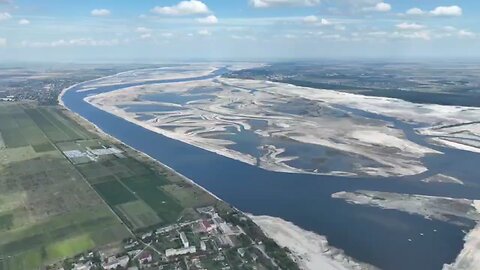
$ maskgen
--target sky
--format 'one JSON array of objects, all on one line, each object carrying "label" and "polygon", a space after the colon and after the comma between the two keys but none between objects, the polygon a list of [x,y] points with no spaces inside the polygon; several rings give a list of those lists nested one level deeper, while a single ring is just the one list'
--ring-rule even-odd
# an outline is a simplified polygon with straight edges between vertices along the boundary
[{"label": "sky", "polygon": [[480,1],[472,0],[267,0],[86,0],[79,1],[59,0],[0,0],[0,61],[150,61],[173,60],[253,60],[316,59],[405,59],[434,58],[457,59],[480,58]]}]

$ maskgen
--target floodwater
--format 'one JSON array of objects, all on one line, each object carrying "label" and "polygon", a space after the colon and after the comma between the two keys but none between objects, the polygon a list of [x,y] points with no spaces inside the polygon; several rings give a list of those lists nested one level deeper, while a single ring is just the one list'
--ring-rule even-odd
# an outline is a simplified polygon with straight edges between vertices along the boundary
[{"label": "floodwater", "polygon": [[[426,157],[425,162],[430,171],[420,176],[397,178],[355,178],[272,172],[225,157],[163,136],[131,123],[123,119],[98,109],[83,101],[87,93],[77,92],[76,87],[66,92],[62,99],[66,107],[79,114],[109,134],[129,145],[149,155],[193,180],[227,202],[243,211],[257,215],[268,215],[282,218],[292,222],[301,227],[327,237],[330,244],[345,251],[347,255],[384,269],[402,270],[407,269],[441,269],[443,264],[453,262],[463,246],[464,230],[468,231],[473,227],[461,227],[443,222],[431,220],[393,210],[384,210],[367,206],[351,205],[341,200],[331,198],[331,194],[340,191],[370,190],[476,199],[480,199],[480,171],[476,168],[480,162],[479,155],[462,151],[433,147],[446,154]],[[423,177],[442,172],[457,177],[466,182],[466,186],[447,184],[429,184],[417,181]],[[429,145],[425,140],[413,132],[413,127],[395,119],[394,125],[403,129],[409,138],[424,145]],[[120,88],[143,84],[132,83],[123,85],[100,87],[87,94],[96,94],[112,91]],[[176,80],[157,81],[148,83],[166,83],[190,81],[215,77],[224,71],[220,70],[208,76]],[[360,111],[352,111],[350,113],[365,113],[365,117],[381,117]]]}]

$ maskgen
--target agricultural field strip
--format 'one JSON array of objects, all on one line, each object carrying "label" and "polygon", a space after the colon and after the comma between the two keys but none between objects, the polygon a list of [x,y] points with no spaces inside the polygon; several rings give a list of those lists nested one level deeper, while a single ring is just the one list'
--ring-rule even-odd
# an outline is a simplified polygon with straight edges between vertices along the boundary
[{"label": "agricultural field strip", "polygon": [[67,127],[63,128],[59,127],[57,123],[54,123],[54,121],[52,121],[52,117],[55,117],[49,113],[51,115],[47,116],[44,114],[47,113],[43,110],[37,110],[41,115],[55,127],[59,130],[68,138],[73,138],[69,135],[71,134],[67,134],[67,130],[71,130],[76,134],[74,135],[78,135],[77,133],[72,130],[72,129]]},{"label": "agricultural field strip", "polygon": [[[14,123],[16,129],[19,129],[21,126],[19,122],[19,119],[21,119],[24,121],[28,121],[26,117],[25,119],[20,118],[16,118],[12,123]],[[50,140],[43,131],[39,128],[38,129],[38,133],[42,135],[42,139],[52,142]],[[19,253],[11,254],[8,256],[12,257],[15,257],[20,254],[22,254],[25,252],[21,252]],[[23,114],[27,117],[29,116],[25,113],[25,107],[22,106],[21,108],[24,109],[23,112]],[[32,123],[32,124],[36,125],[33,120],[29,119]],[[23,135],[22,138],[25,139],[25,142],[28,143],[26,139]]]},{"label": "agricultural field strip", "polygon": [[[108,208],[120,222],[120,224],[123,224],[123,220],[117,215],[103,199],[98,193],[83,176],[73,164],[71,166],[74,171],[83,181],[87,183],[88,187],[94,191],[96,195],[100,198],[100,200],[106,204]],[[63,157],[71,164],[71,163],[68,159],[52,140],[50,138],[40,126],[39,125],[39,130],[42,134],[44,139],[53,146],[56,151],[60,152]],[[133,232],[132,232],[128,226],[122,226],[124,227],[128,230],[130,234],[134,236]],[[50,122],[53,125],[58,129],[60,129],[59,127],[55,125],[50,121],[42,114],[43,118]],[[15,254],[11,254],[10,256],[14,257],[18,255],[24,253],[22,252]],[[19,123],[15,120],[15,124],[18,129],[19,127]],[[22,107],[25,111],[29,109],[22,106]],[[32,118],[33,122],[38,125]],[[64,135],[68,136],[65,132]],[[39,112],[39,109],[35,111]],[[26,113],[25,113],[28,116],[30,115]]]},{"label": "agricultural field strip", "polygon": [[[113,214],[120,222],[122,224],[124,224],[124,221],[122,219],[115,211],[103,198],[97,191],[81,173],[78,169],[77,167],[72,164],[75,170],[87,184],[89,188],[93,190],[102,201],[106,204],[108,208]],[[135,234],[134,233],[129,226],[124,225],[128,231],[132,236],[132,237],[136,238]],[[68,160],[67,156],[54,144],[54,146],[56,150],[61,152],[64,157]],[[152,246],[151,248],[160,255],[163,255],[163,253]],[[136,239],[140,242],[145,246],[148,244],[139,238]],[[138,198],[135,193],[128,189],[131,193],[132,193]],[[49,138],[47,139],[52,143],[53,143]],[[124,185],[123,183],[120,184]]]},{"label": "agricultural field strip", "polygon": [[[46,117],[44,113],[41,110],[37,109],[36,112],[38,112],[44,120],[48,122],[59,131],[66,136],[64,137],[67,138],[73,138],[67,134],[65,130],[68,130],[68,127],[65,129],[60,128],[59,126],[54,123],[53,122],[53,121],[49,118],[53,116],[47,117]],[[58,147],[57,150],[59,150]],[[52,143],[51,140],[50,142]],[[46,133],[45,135],[47,135]]]},{"label": "agricultural field strip", "polygon": [[[80,176],[83,181],[86,182],[90,189],[94,191],[97,196],[106,204],[108,208],[120,222],[122,225],[123,223],[123,221],[118,215],[111,207],[96,190],[83,175],[73,164],[71,165],[75,168],[74,169]],[[65,158],[65,159],[69,160],[67,156],[54,144],[53,144],[56,150],[62,153],[62,154]],[[128,226],[123,226],[126,227],[129,232],[132,236],[136,236],[135,235]],[[51,140],[50,143],[53,143]]]}]

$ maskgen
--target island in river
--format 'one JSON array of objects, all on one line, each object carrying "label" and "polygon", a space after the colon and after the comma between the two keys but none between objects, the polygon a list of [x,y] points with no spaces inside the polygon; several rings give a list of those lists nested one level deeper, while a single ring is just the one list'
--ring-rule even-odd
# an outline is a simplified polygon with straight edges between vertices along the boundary
[{"label": "island in river", "polygon": [[[359,208],[331,198],[331,194],[342,191],[375,190],[412,194],[475,199],[479,197],[476,143],[478,135],[475,122],[480,109],[469,107],[414,103],[402,100],[303,87],[260,80],[220,78],[222,65],[202,65],[129,72],[80,84],[65,91],[62,100],[66,107],[98,126],[100,129],[182,173],[213,193],[241,210],[255,215],[279,217],[307,230],[327,237],[330,246],[343,250],[341,262],[351,261],[344,256],[384,269],[440,269],[444,264],[454,262],[464,245],[465,232],[475,228],[473,223],[458,225],[395,211],[391,212],[370,207]],[[426,228],[437,231],[436,236],[424,237],[413,244],[407,239]],[[441,173],[448,179],[457,179],[453,184],[430,180]],[[245,69],[232,65],[231,69]]]}]

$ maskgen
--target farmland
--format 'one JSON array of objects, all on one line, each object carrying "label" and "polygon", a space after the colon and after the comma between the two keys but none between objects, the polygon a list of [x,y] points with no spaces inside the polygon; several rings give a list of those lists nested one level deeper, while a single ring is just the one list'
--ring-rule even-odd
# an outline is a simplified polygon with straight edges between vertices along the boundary
[{"label": "farmland", "polygon": [[21,269],[34,269],[108,244],[117,243],[137,232],[156,226],[167,225],[180,220],[188,220],[197,217],[194,208],[218,203],[215,199],[203,191],[123,145],[110,139],[101,137],[90,129],[74,122],[63,110],[56,107],[38,106],[32,103],[0,103],[0,270]]},{"label": "farmland", "polygon": [[71,141],[88,139],[93,135],[61,115],[55,107],[38,107],[28,104],[0,104],[0,132],[4,146],[0,150],[0,269],[29,269],[70,256],[82,251],[123,239],[129,235],[127,230],[111,212],[108,207],[89,186],[75,168],[57,148],[56,143],[64,141]]}]

